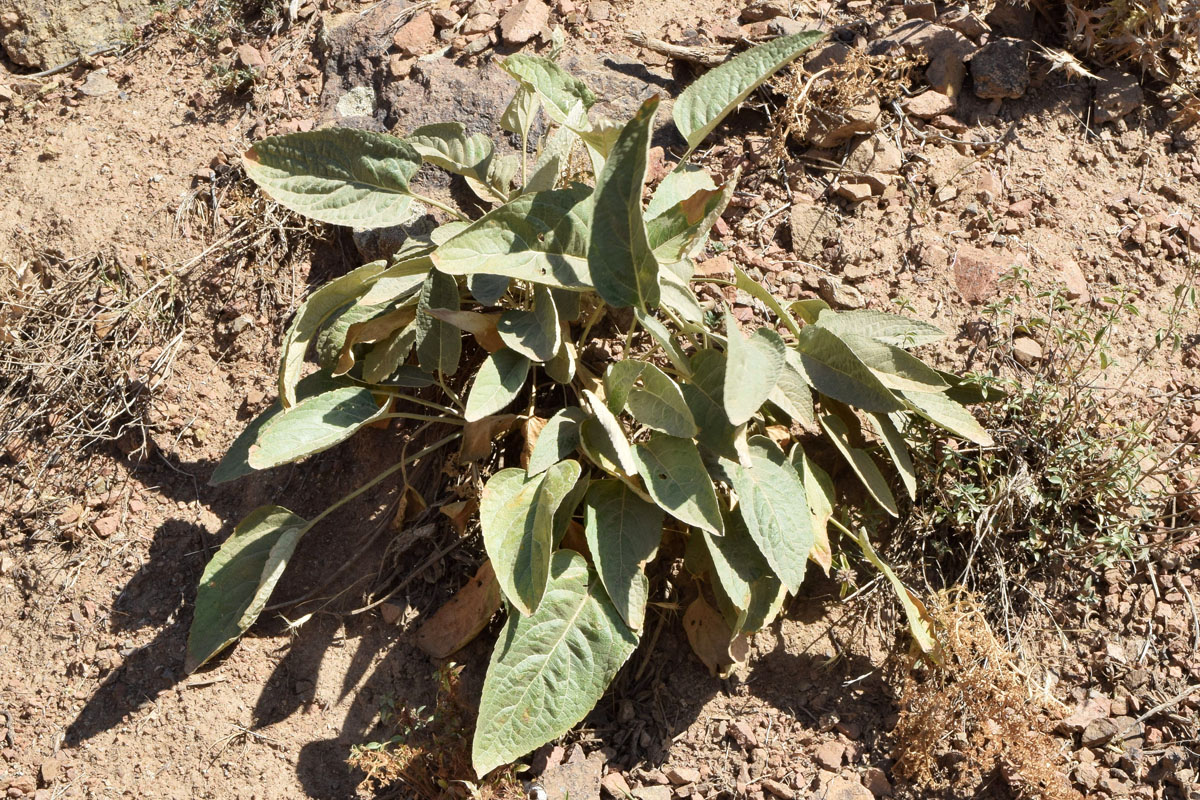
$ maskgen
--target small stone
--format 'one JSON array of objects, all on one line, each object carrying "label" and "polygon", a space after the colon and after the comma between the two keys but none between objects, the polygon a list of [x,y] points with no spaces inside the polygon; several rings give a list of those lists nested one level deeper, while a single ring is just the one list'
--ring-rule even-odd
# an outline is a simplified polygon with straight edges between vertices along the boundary
[{"label": "small stone", "polygon": [[963,60],[976,50],[976,45],[959,32],[924,19],[912,19],[899,26],[890,33],[875,42],[871,49],[872,54],[885,54],[898,47],[908,53],[925,57],[928,62],[925,73],[926,80],[933,89],[955,99],[960,92],[966,72]]},{"label": "small stone", "polygon": [[904,111],[908,114],[926,120],[948,113],[954,110],[956,106],[956,101],[946,95],[934,90],[928,90],[917,95],[905,99],[901,104]]},{"label": "small stone", "polygon": [[522,44],[529,41],[548,25],[550,9],[543,0],[523,0],[512,7],[500,20],[501,35],[504,41],[510,44]]},{"label": "small stone", "polygon": [[777,780],[767,778],[760,781],[761,787],[769,794],[781,800],[793,800],[796,796],[796,792],[785,784]]},{"label": "small stone", "polygon": [[768,33],[775,36],[788,36],[803,32],[811,29],[811,24],[785,16],[780,16],[771,20],[768,24]]},{"label": "small stone", "polygon": [[873,800],[873,796],[869,790],[858,781],[839,776],[835,776],[821,787],[813,796],[817,800]]},{"label": "small stone", "polygon": [[1032,198],[1026,198],[1009,205],[1006,210],[1006,214],[1011,217],[1020,218],[1027,218],[1031,215],[1033,207],[1033,202]]},{"label": "small stone", "polygon": [[1110,703],[1107,698],[1095,697],[1089,699],[1070,715],[1059,722],[1055,729],[1061,733],[1080,733],[1092,722],[1099,718],[1107,716],[1110,712]]},{"label": "small stone", "polygon": [[484,13],[469,17],[462,29],[462,33],[467,36],[489,32],[498,25],[499,20],[494,14],[488,13]]},{"label": "small stone", "polygon": [[90,73],[79,89],[80,94],[91,97],[96,97],[111,94],[117,92],[119,88],[116,82],[109,77],[106,70],[99,70]]},{"label": "small stone", "polygon": [[664,769],[664,773],[669,781],[675,785],[693,784],[699,782],[701,778],[698,770],[690,767],[669,766]]},{"label": "small stone", "polygon": [[61,776],[63,771],[61,762],[55,758],[48,758],[41,763],[39,770],[41,779],[44,784],[50,784],[58,780]]},{"label": "small stone", "polygon": [[973,55],[970,63],[975,95],[982,99],[1016,99],[1024,95],[1029,85],[1028,45],[1019,39],[999,38],[990,41]]},{"label": "small stone", "polygon": [[1079,785],[1088,790],[1095,789],[1100,778],[1099,772],[1094,763],[1080,763],[1075,769],[1073,773],[1074,781]]},{"label": "small stone", "polygon": [[606,21],[611,17],[612,9],[612,4],[606,0],[597,0],[597,1],[589,3],[587,11],[588,19],[592,21]]},{"label": "small stone", "polygon": [[427,52],[434,40],[436,33],[434,21],[431,12],[422,12],[398,29],[393,37],[393,45],[405,55],[416,56]]},{"label": "small stone", "polygon": [[665,785],[654,785],[636,788],[631,791],[632,796],[638,800],[671,800],[672,796],[672,791],[670,787]]},{"label": "small stone", "polygon": [[903,12],[907,19],[920,19],[932,21],[937,17],[936,3],[925,0],[921,2],[916,2],[904,3]]},{"label": "small stone", "polygon": [[813,260],[824,251],[824,238],[837,233],[836,216],[832,210],[826,207],[817,205],[809,201],[802,201],[793,206],[790,216],[790,226],[793,253],[805,260]]},{"label": "small stone", "polygon": [[877,767],[869,767],[864,772],[862,776],[862,783],[875,798],[888,797],[892,795],[892,787],[886,773],[881,769]]},{"label": "small stone", "polygon": [[743,720],[734,720],[729,727],[728,732],[739,744],[748,749],[753,748],[757,746],[757,739],[753,727],[748,723]]},{"label": "small stone", "polygon": [[627,795],[630,793],[630,788],[625,778],[620,772],[611,771],[601,779],[601,787],[604,793],[613,800],[626,800]]},{"label": "small stone", "polygon": [[[812,756],[814,761],[822,768],[832,771],[840,770],[845,753],[845,747],[838,741],[827,741],[817,747]],[[834,302],[822,292],[822,296],[833,305],[839,305]],[[824,289],[824,278],[821,285]]]},{"label": "small stone", "polygon": [[1040,362],[1043,357],[1043,351],[1041,345],[1035,340],[1029,337],[1021,336],[1014,339],[1012,345],[1012,349],[1013,355],[1017,362],[1027,367],[1031,367]]},{"label": "small stone", "polygon": [[858,104],[834,112],[814,110],[812,118],[806,135],[810,142],[817,148],[833,148],[862,133],[869,133],[880,127],[881,109],[877,95],[873,93]]},{"label": "small stone", "polygon": [[954,259],[954,278],[957,289],[968,303],[982,303],[992,299],[997,289],[1000,270],[999,260],[992,253],[967,245],[960,248]]},{"label": "small stone", "polygon": [[[1091,748],[1102,746],[1112,739],[1119,732],[1117,724],[1112,718],[1100,718],[1090,723],[1081,734],[1081,745]],[[1014,354],[1016,349],[1016,341],[1014,341]]]},{"label": "small stone", "polygon": [[870,183],[862,182],[848,182],[844,181],[839,183],[835,189],[836,194],[854,203],[859,203],[869,199],[873,195],[874,190]]},{"label": "small stone", "polygon": [[968,38],[974,41],[979,41],[984,34],[990,32],[991,27],[974,13],[966,9],[953,9],[943,14],[937,19],[938,23],[961,33]]},{"label": "small stone", "polygon": [[456,25],[461,21],[461,16],[452,9],[448,8],[442,9],[439,8],[431,10],[430,14],[433,22],[437,28],[451,28]]},{"label": "small stone", "polygon": [[237,57],[237,61],[244,67],[253,70],[262,70],[266,65],[261,52],[248,43],[239,46],[236,51]]},{"label": "small stone", "polygon": [[902,165],[903,154],[890,138],[879,133],[859,142],[852,148],[845,161],[845,169],[855,175],[858,181],[868,183],[875,194],[880,194],[892,182],[893,176],[899,173]]},{"label": "small stone", "polygon": [[1099,124],[1115,121],[1143,105],[1144,101],[1144,94],[1135,77],[1126,73],[1106,69],[1097,73],[1100,78],[1096,85],[1094,121]]},{"label": "small stone", "polygon": [[741,13],[740,18],[742,22],[750,23],[768,20],[789,14],[791,3],[786,0],[766,0],[762,2],[754,2],[748,5]]}]

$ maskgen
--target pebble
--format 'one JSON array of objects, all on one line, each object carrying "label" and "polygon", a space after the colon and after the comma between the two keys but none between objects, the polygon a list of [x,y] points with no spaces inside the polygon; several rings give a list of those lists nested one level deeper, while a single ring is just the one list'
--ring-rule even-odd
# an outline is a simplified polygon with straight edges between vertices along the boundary
[{"label": "pebble", "polygon": [[[813,754],[813,760],[821,767],[835,772],[841,768],[846,749],[839,741],[827,741],[816,748]],[[826,301],[833,303],[829,298],[825,297]]]},{"label": "pebble", "polygon": [[[1112,719],[1107,717],[1094,720],[1088,724],[1081,734],[1081,744],[1085,747],[1098,747],[1107,743],[1119,732],[1117,723]],[[1014,341],[1014,353],[1016,346]]]},{"label": "pebble", "polygon": [[971,72],[974,83],[974,92],[980,99],[1017,99],[1024,95],[1029,85],[1028,46],[1024,41],[1008,38],[999,38],[991,41],[974,54],[970,62]]},{"label": "pebble", "polygon": [[954,261],[954,278],[957,290],[968,303],[982,303],[992,299],[996,292],[1000,270],[1000,259],[991,252],[968,245],[963,245],[956,254]]},{"label": "pebble", "polygon": [[678,785],[693,784],[699,782],[701,778],[699,771],[696,768],[675,766],[669,766],[663,771],[667,778],[672,784]]},{"label": "pebble", "polygon": [[500,22],[501,36],[506,43],[513,44],[522,44],[529,41],[548,25],[550,9],[543,0],[522,0],[505,13]]},{"label": "pebble", "polygon": [[1043,351],[1041,345],[1035,340],[1029,337],[1021,336],[1014,339],[1012,345],[1012,349],[1013,355],[1017,362],[1027,367],[1032,367],[1042,360],[1043,356]]},{"label": "pebble", "polygon": [[837,232],[836,216],[832,209],[805,200],[801,200],[792,207],[790,215],[790,229],[792,240],[792,251],[801,258],[807,260],[815,260],[824,250],[824,238]]},{"label": "pebble", "polygon": [[870,792],[873,797],[878,798],[891,796],[892,792],[892,787],[883,769],[876,767],[869,767],[864,772],[862,776],[862,783]]},{"label": "pebble", "polygon": [[909,115],[928,120],[953,111],[956,106],[956,100],[940,92],[931,89],[906,99],[901,104],[904,111]]},{"label": "pebble", "polygon": [[424,12],[419,14],[397,30],[393,38],[393,45],[405,55],[416,56],[425,53],[429,48],[434,39],[436,32],[434,21],[430,12]]},{"label": "pebble", "polygon": [[796,796],[796,792],[785,784],[777,780],[767,778],[760,781],[760,786],[769,794],[781,800],[793,800]]},{"label": "pebble", "polygon": [[813,796],[818,800],[873,800],[873,795],[861,782],[838,776],[823,785],[823,788]]},{"label": "pebble", "polygon": [[630,793],[630,788],[625,778],[620,772],[611,771],[601,779],[601,787],[605,794],[614,800],[624,800]]}]

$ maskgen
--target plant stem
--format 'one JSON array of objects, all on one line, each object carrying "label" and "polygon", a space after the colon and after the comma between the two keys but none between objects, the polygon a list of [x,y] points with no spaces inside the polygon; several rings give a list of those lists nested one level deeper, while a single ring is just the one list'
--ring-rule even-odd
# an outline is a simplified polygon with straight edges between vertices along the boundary
[{"label": "plant stem", "polygon": [[460,221],[470,222],[470,219],[456,209],[432,198],[413,192],[412,195],[418,201],[442,210],[450,214]]},{"label": "plant stem", "polygon": [[307,532],[340,507],[360,496],[399,470],[461,437],[461,432],[456,431],[412,455],[403,459],[380,473],[369,481],[340,499],[328,507],[309,522],[305,530]]},{"label": "plant stem", "polygon": [[428,400],[399,392],[385,391],[387,392],[381,392],[397,399],[414,403],[456,417],[461,417],[461,412],[449,406],[444,405]]},{"label": "plant stem", "polygon": [[435,416],[418,414],[403,412],[393,412],[379,417],[380,420],[391,419],[404,419],[454,425],[465,425],[466,423],[456,414],[453,416]]}]

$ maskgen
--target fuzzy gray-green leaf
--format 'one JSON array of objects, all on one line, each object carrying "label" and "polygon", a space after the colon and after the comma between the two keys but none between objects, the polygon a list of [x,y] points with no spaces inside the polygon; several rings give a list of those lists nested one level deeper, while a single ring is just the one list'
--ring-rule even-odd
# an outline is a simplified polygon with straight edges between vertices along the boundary
[{"label": "fuzzy gray-green leaf", "polygon": [[635,420],[652,429],[673,436],[692,439],[698,432],[695,420],[677,383],[656,366],[646,363],[640,373],[641,386],[636,386],[629,391],[626,404]]},{"label": "fuzzy gray-green leaf", "polygon": [[592,481],[585,497],[585,535],[599,575],[614,605],[631,629],[638,632],[642,629],[649,586],[644,570],[645,565],[654,557],[662,537],[664,512],[655,505],[645,501],[623,482],[613,479]]},{"label": "fuzzy gray-green leaf", "polygon": [[418,304],[415,345],[420,366],[427,371],[452,375],[457,369],[461,354],[461,333],[456,327],[437,318],[428,313],[430,309],[442,309],[459,310],[460,299],[456,279],[435,269],[430,271],[422,288]]},{"label": "fuzzy gray-green leaf", "polygon": [[832,332],[811,324],[803,328],[797,338],[797,347],[800,353],[800,364],[810,385],[819,392],[839,401],[867,411],[889,412],[903,409],[903,404],[855,354],[851,348]]},{"label": "fuzzy gray-green leaf", "polygon": [[865,450],[853,446],[849,439],[849,431],[844,421],[832,414],[820,416],[819,421],[827,436],[835,445],[875,501],[892,516],[900,516],[894,495],[876,463]]},{"label": "fuzzy gray-green leaf", "polygon": [[501,411],[516,399],[524,386],[529,373],[530,361],[523,355],[507,348],[489,355],[480,366],[466,401],[464,419],[468,422],[473,422]]},{"label": "fuzzy gray-green leaf", "polygon": [[644,480],[649,494],[659,506],[680,521],[720,536],[724,530],[720,509],[713,484],[693,440],[656,434],[644,443],[637,444],[634,449],[634,458],[638,473]]},{"label": "fuzzy gray-green leaf", "polygon": [[364,228],[377,228],[400,224],[408,220],[412,198],[408,182],[421,164],[421,156],[404,140],[386,134],[348,128],[335,127],[262,139],[244,154],[246,174],[273,199],[292,211],[327,223]]},{"label": "fuzzy gray-green leaf", "polygon": [[532,310],[514,309],[503,312],[498,322],[497,331],[506,345],[531,360],[541,363],[551,361],[561,345],[561,329],[553,295],[549,289],[542,285],[535,285],[533,306]]},{"label": "fuzzy gray-green leaf", "polygon": [[284,464],[327,449],[347,439],[359,429],[382,415],[386,409],[379,406],[369,389],[359,386],[346,386],[304,399],[263,425],[254,444],[249,448],[248,463],[253,469],[260,470]]},{"label": "fuzzy gray-green leaf", "polygon": [[783,368],[786,347],[781,338],[772,329],[760,328],[753,332],[748,339],[742,335],[732,315],[725,313],[725,320],[728,344],[725,380],[722,397],[731,424],[738,425],[745,423],[756,414],[761,406],[769,397]]},{"label": "fuzzy gray-green leaf", "polygon": [[580,407],[570,406],[559,411],[549,419],[539,434],[531,453],[527,467],[527,475],[532,476],[544,471],[573,453],[578,446],[580,437],[580,425],[587,416]]}]

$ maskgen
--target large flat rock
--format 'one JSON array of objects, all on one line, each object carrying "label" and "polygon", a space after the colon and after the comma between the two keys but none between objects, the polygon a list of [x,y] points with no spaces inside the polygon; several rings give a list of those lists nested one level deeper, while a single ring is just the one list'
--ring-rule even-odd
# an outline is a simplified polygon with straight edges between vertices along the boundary
[{"label": "large flat rock", "polygon": [[121,39],[130,29],[144,23],[150,16],[152,0],[0,0],[0,44],[10,60],[17,64],[38,69],[47,69]]}]

